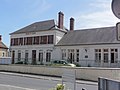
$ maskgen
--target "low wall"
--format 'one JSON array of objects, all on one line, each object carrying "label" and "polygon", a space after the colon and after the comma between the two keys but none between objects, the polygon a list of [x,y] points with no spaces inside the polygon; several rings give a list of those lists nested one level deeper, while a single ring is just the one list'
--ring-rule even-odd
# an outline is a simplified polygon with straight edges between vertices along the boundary
[{"label": "low wall", "polygon": [[98,77],[101,77],[113,79],[120,80],[120,68],[100,68],[96,67],[98,68],[92,67],[84,67],[84,68],[82,67],[78,68],[62,67],[52,67],[40,66],[24,65],[0,65],[0,70],[3,71],[11,71],[15,72],[28,73],[36,74],[51,75],[58,76],[62,76],[62,72],[64,68],[69,69],[77,70],[76,71],[76,78],[80,79],[84,79],[89,80],[98,81]]}]

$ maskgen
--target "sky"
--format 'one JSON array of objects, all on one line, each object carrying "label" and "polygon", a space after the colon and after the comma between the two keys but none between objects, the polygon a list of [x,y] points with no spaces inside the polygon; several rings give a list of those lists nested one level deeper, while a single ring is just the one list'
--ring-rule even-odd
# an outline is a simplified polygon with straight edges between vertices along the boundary
[{"label": "sky", "polygon": [[92,28],[107,27],[111,26],[115,26],[117,22],[119,22],[120,20],[116,18],[112,12],[111,8],[111,4],[112,0],[0,0],[0,35],[2,35],[2,40],[9,48],[10,40],[10,36],[9,34],[24,27],[33,23],[36,22],[54,19],[57,20],[58,18],[58,12],[62,11],[64,14],[64,26],[68,28],[69,30],[69,21],[70,17],[73,17],[75,20],[75,30]]}]

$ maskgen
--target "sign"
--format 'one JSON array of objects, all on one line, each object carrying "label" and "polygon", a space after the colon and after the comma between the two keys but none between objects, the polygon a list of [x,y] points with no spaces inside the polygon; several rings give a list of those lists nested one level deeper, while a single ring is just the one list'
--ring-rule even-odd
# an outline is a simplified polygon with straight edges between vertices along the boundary
[{"label": "sign", "polygon": [[103,78],[99,78],[98,81],[98,90],[120,90],[120,81],[109,79]]},{"label": "sign", "polygon": [[120,40],[120,22],[116,24],[117,36],[117,40]]},{"label": "sign", "polygon": [[112,8],[113,14],[118,18],[120,19],[120,0],[112,0],[112,6],[111,4]]},{"label": "sign", "polygon": [[65,84],[65,87],[70,90],[76,90],[76,70],[70,69],[63,69],[62,82],[62,84]]},{"label": "sign", "polygon": [[26,35],[31,35],[36,34],[36,32],[27,32]]}]

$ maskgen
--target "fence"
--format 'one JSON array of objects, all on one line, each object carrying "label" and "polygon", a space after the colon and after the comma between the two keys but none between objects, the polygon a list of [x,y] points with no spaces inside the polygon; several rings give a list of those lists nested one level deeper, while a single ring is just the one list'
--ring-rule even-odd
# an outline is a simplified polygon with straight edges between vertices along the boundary
[{"label": "fence", "polygon": [[0,64],[11,64],[11,57],[1,57],[0,60]]},{"label": "fence", "polygon": [[98,81],[98,90],[120,90],[120,81],[112,79],[103,78],[99,78]]},{"label": "fence", "polygon": [[80,60],[79,63],[81,66],[86,67],[86,66],[89,67],[105,67],[118,68],[120,67],[120,60],[118,60],[118,61],[113,63],[113,61],[112,63],[110,59],[108,62],[104,62],[104,60],[99,61],[101,62],[96,62],[96,60]]},{"label": "fence", "polygon": [[[120,66],[120,60],[117,61],[113,63],[114,62],[110,62],[112,61],[110,60],[106,62],[103,60],[102,60],[98,62],[95,60],[79,60],[79,62],[74,61],[73,63],[77,65],[77,66],[86,67],[106,67],[119,68]],[[22,59],[15,58],[15,64],[26,64],[30,65],[28,64],[36,65],[40,65],[49,64],[53,61],[54,61],[52,58],[50,61],[46,61],[46,59],[41,60],[37,59],[27,58],[29,59],[21,58]],[[66,60],[66,61],[70,62],[67,60]]]}]

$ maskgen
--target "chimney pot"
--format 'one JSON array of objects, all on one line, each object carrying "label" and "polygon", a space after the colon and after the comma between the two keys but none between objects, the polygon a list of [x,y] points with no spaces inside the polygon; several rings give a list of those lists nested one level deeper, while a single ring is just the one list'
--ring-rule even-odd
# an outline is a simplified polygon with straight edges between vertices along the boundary
[{"label": "chimney pot", "polygon": [[59,15],[58,18],[58,28],[63,29],[64,19],[64,15],[61,11],[57,14]]},{"label": "chimney pot", "polygon": [[74,18],[71,17],[70,20],[70,31],[73,31],[74,29]]}]

